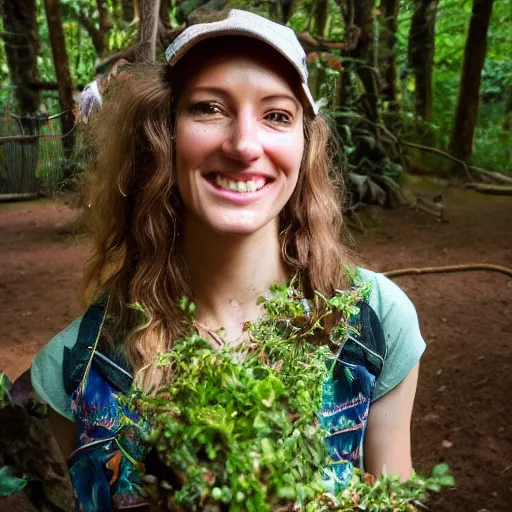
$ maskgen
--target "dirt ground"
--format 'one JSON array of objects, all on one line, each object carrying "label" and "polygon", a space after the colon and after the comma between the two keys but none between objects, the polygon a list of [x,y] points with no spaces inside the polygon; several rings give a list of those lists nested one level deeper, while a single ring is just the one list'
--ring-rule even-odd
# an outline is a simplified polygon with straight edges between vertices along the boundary
[{"label": "dirt ground", "polygon": [[[461,273],[402,277],[395,280],[408,294],[416,305],[423,334],[428,344],[422,363],[412,426],[414,464],[419,471],[428,471],[435,463],[447,461],[456,477],[457,486],[429,504],[429,508],[438,512],[512,512],[512,279],[502,274],[486,272],[465,272]],[[13,379],[29,367],[32,357],[53,336],[81,312],[76,297],[76,287],[89,249],[88,240],[63,234],[61,227],[70,217],[71,211],[62,202],[46,201],[0,205],[0,368]],[[361,214],[365,229],[364,233],[354,232],[356,248],[365,266],[380,271],[402,268],[475,263],[492,263],[512,268],[512,199],[480,195],[466,190],[444,188],[439,182],[412,182],[412,188],[431,198],[442,191],[448,222],[440,223],[431,215],[406,208],[388,211],[368,210]]]}]

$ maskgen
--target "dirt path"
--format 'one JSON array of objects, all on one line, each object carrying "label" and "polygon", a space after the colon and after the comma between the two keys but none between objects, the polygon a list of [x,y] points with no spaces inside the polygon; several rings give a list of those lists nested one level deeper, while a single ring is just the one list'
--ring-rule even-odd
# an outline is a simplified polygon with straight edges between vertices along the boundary
[{"label": "dirt path", "polygon": [[[413,455],[415,466],[424,472],[440,461],[449,462],[457,480],[457,488],[446,493],[430,507],[437,512],[507,512],[512,510],[512,420],[512,280],[503,275],[484,272],[396,278],[396,282],[407,292],[416,305],[423,333],[428,345],[422,364],[413,421]],[[41,202],[0,205],[0,367],[13,379],[27,368],[38,349],[80,312],[76,297],[76,287],[89,247],[86,240],[60,235],[58,228],[70,217],[70,209],[47,200]],[[363,265],[381,271],[413,266],[426,266],[468,263],[493,263],[512,267],[512,199],[479,195],[473,192],[449,189],[443,192],[449,222],[440,224],[429,215],[405,209],[364,213],[366,233],[354,235]],[[439,185],[420,183],[422,193],[435,195],[439,190]]]}]

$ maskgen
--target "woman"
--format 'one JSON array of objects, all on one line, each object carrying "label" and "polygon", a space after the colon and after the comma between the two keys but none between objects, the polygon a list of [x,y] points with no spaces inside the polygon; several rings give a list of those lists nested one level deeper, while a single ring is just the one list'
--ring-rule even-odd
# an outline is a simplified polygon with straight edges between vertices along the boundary
[{"label": "woman", "polygon": [[[327,122],[318,110],[307,87],[306,57],[292,30],[250,13],[232,10],[225,20],[190,27],[177,38],[166,52],[167,63],[162,67],[144,66],[121,83],[92,124],[96,155],[90,197],[95,250],[84,278],[84,295],[108,300],[108,307],[90,311],[58,335],[36,357],[32,366],[32,380],[37,393],[50,404],[50,418],[64,456],[98,441],[93,437],[102,429],[104,442],[112,443],[117,432],[100,422],[92,426],[84,411],[98,410],[102,397],[92,398],[95,407],[81,407],[76,401],[86,396],[84,375],[97,363],[99,384],[106,380],[115,388],[102,364],[134,376],[138,384],[148,389],[165,381],[168,376],[155,365],[156,354],[170,350],[185,328],[178,301],[184,295],[196,302],[196,330],[213,342],[236,346],[244,341],[243,323],[256,320],[262,313],[256,301],[272,284],[285,283],[297,273],[302,291],[309,298],[315,289],[328,296],[352,284],[347,274],[348,256],[340,240],[342,202],[330,159],[334,146]],[[357,280],[373,283],[366,316],[369,344],[355,340],[370,391],[360,401],[357,432],[345,456],[330,446],[332,456],[346,457],[379,477],[384,470],[405,479],[411,476],[410,423],[418,373],[418,362],[424,348],[414,307],[401,290],[383,276],[359,268]],[[139,304],[148,317],[144,326],[138,325]],[[71,469],[81,465],[72,458]]]}]

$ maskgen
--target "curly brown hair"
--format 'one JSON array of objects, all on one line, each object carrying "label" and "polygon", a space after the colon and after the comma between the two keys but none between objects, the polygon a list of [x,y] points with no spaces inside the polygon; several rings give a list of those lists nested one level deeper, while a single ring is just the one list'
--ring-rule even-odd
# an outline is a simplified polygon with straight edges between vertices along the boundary
[{"label": "curly brown hair", "polygon": [[[173,107],[176,101],[168,65],[145,64],[130,69],[129,76],[112,88],[101,110],[88,125],[88,139],[92,155],[86,188],[89,206],[85,213],[94,241],[94,252],[86,267],[81,288],[81,298],[87,305],[102,296],[109,297],[109,326],[106,339],[112,348],[121,349],[134,370],[138,384],[147,389],[157,387],[170,377],[156,365],[157,354],[171,350],[174,341],[185,334],[187,326],[178,302],[184,295],[195,300],[180,244],[182,208],[175,177],[173,137]],[[336,146],[328,121],[323,115],[304,118],[305,149],[298,182],[295,191],[280,215],[280,239],[283,260],[293,274],[297,275],[305,295],[313,297],[313,289],[327,295],[347,285],[345,269],[349,256],[342,242],[342,191],[339,181],[341,173],[332,167]],[[140,310],[144,311],[145,321],[141,323]],[[135,303],[142,308],[129,307]]]}]

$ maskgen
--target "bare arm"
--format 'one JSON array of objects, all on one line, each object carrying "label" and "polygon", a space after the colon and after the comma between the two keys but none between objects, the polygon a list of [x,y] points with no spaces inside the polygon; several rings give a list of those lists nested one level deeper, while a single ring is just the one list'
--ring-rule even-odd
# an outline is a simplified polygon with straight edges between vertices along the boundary
[{"label": "bare arm", "polygon": [[410,425],[418,377],[419,367],[419,362],[400,384],[371,405],[369,415],[364,444],[365,452],[365,469],[379,478],[383,473],[400,475],[402,480],[408,479],[412,473]]},{"label": "bare arm", "polygon": [[61,452],[65,460],[67,460],[69,456],[74,450],[76,447],[76,425],[71,421],[64,417],[48,406],[48,418],[54,435]]}]

